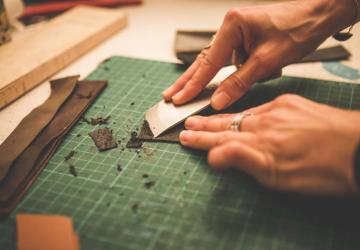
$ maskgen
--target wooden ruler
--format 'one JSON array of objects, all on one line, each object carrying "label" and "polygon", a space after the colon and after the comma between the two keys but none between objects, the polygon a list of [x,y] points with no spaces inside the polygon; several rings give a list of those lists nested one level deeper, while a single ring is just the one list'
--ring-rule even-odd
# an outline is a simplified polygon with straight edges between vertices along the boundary
[{"label": "wooden ruler", "polygon": [[18,35],[9,43],[0,47],[0,109],[18,98],[84,54],[104,40],[126,26],[127,22],[127,18],[124,12],[117,10],[81,6],[73,9],[51,20],[40,28],[28,31]]}]

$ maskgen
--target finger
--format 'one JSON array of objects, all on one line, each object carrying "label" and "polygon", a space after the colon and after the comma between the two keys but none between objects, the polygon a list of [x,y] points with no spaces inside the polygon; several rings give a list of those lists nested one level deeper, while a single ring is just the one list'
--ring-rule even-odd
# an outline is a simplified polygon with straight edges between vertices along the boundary
[{"label": "finger", "polygon": [[244,48],[240,47],[239,47],[233,51],[232,56],[232,61],[231,59],[232,64],[236,66],[238,68],[247,60],[249,56],[247,52],[246,52]]},{"label": "finger", "polygon": [[260,75],[258,66],[252,61],[250,56],[248,61],[241,67],[235,72],[223,81],[217,89],[213,95],[211,99],[211,106],[216,110],[221,110],[230,106],[234,102],[247,92],[251,85],[259,79],[260,79]]},{"label": "finger", "polygon": [[229,128],[229,122],[230,120],[230,123],[234,116],[234,114],[219,114],[215,115],[212,115],[207,117],[203,116],[192,116],[186,119],[185,124],[185,128],[187,129],[201,131],[210,131],[214,132],[228,130]]},{"label": "finger", "polygon": [[[185,128],[188,129],[198,131],[203,131],[218,132],[223,131],[230,130],[231,125],[236,115],[240,114],[218,114],[220,115],[215,115],[207,117],[197,116],[189,117],[185,122]],[[239,130],[243,132],[255,132],[259,129],[261,129],[261,124],[259,121],[259,116],[256,115],[244,116],[239,129]]]},{"label": "finger", "polygon": [[185,85],[191,78],[194,74],[199,66],[200,62],[200,59],[196,59],[188,69],[168,88],[165,91],[164,90],[162,94],[165,101],[171,101],[171,98],[177,93],[181,90],[182,90]]},{"label": "finger", "polygon": [[221,132],[216,133],[216,132],[193,131],[189,130],[185,130],[181,132],[179,137],[181,144],[187,147],[203,150],[207,150],[215,146],[220,145],[228,141],[233,140],[238,140],[249,145],[254,145],[256,138],[254,134],[246,132],[242,133],[229,131]]},{"label": "finger", "polygon": [[211,80],[216,74],[224,64],[218,60],[211,59],[210,52],[212,49],[210,48],[208,52],[203,52],[200,61],[199,66],[191,78],[186,83],[182,89],[177,94],[173,96],[172,100],[174,104],[179,105],[183,104],[197,96],[205,87]]},{"label": "finger", "polygon": [[252,175],[257,179],[263,178],[263,176],[268,174],[267,164],[267,160],[264,154],[258,149],[239,140],[233,140],[212,148],[208,155],[208,160],[210,165],[214,168],[218,170],[225,169],[231,167],[235,167],[248,173]]},{"label": "finger", "polygon": [[225,64],[231,56],[234,48],[240,43],[241,39],[236,24],[232,22],[228,22],[224,21],[224,22],[220,29],[217,33],[216,37],[212,45],[203,55],[200,60],[200,64],[196,71],[191,78],[187,82],[184,86],[182,90],[177,93],[172,99],[174,104],[180,105],[192,99],[198,95],[201,91],[213,78],[216,74]]}]

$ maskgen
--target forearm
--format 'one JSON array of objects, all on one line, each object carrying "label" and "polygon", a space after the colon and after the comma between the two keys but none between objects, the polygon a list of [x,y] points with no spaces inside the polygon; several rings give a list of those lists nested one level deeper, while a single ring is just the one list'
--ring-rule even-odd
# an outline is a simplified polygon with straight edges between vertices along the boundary
[{"label": "forearm", "polygon": [[289,32],[293,37],[295,41],[303,42],[306,43],[310,41],[315,41],[319,42],[346,28],[355,23],[358,18],[359,20],[359,13],[360,0],[298,0],[291,2],[298,7],[296,12],[294,15],[294,26]]}]

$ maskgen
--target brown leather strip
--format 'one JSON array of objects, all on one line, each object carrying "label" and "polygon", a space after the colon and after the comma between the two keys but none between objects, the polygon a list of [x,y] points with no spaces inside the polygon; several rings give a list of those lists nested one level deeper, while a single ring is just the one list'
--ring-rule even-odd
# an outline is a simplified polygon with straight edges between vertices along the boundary
[{"label": "brown leather strip", "polygon": [[15,188],[17,189],[13,191],[13,194],[10,199],[5,202],[4,203],[0,202],[0,218],[7,216],[16,206],[21,200],[28,190],[33,184],[48,162],[51,158],[55,151],[60,145],[62,141],[63,135],[52,142],[45,148],[40,156],[39,155],[38,161],[29,174],[22,182],[19,187]]},{"label": "brown leather strip", "polygon": [[26,190],[30,187],[37,176],[46,165],[65,135],[82,115],[87,108],[96,98],[106,85],[106,81],[83,81],[78,83],[73,93],[70,97],[57,112],[55,117],[33,142],[18,158],[11,167],[11,171],[5,179],[0,185],[0,213],[7,213],[17,204],[21,197],[25,194]]},{"label": "brown leather strip", "polygon": [[345,47],[344,47],[340,45],[339,46],[329,47],[330,48],[319,49],[311,53],[303,58],[298,62],[302,63],[308,62],[329,61],[335,61],[348,59],[351,55],[349,51],[347,51]]},{"label": "brown leather strip", "polygon": [[53,118],[56,113],[61,106],[71,94],[73,92],[78,76],[74,76],[56,80],[51,82],[51,95],[43,104],[35,109],[27,116],[26,116],[16,128],[0,146],[0,182],[4,179],[8,172],[10,167],[14,161],[32,142],[43,129]]}]

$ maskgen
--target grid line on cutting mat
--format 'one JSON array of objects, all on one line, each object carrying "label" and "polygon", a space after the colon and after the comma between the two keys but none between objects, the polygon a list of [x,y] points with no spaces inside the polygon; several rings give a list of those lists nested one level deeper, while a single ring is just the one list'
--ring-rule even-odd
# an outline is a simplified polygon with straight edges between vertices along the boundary
[{"label": "grid line on cutting mat", "polygon": [[[359,212],[351,214],[346,208],[337,208],[336,213],[329,212],[329,207],[341,202],[331,199],[302,197],[276,193],[263,188],[245,174],[233,171],[229,173],[215,173],[207,166],[205,153],[185,149],[176,144],[148,143],[139,151],[123,148],[132,131],[139,130],[146,110],[160,99],[160,92],[174,81],[184,70],[181,66],[169,63],[114,56],[100,65],[87,79],[108,79],[109,85],[85,115],[86,117],[111,116],[108,126],[121,143],[118,148],[107,152],[98,152],[87,134],[97,127],[81,122],[72,129],[50,162],[14,213],[0,224],[0,249],[15,249],[15,214],[22,212],[61,214],[73,217],[75,230],[80,234],[82,249],[291,249],[358,249],[360,245],[358,233]],[[344,108],[360,109],[360,86],[348,84],[286,77],[257,85],[231,111],[236,111],[268,101],[283,93],[297,93],[320,102]],[[78,152],[67,163],[63,158],[72,150]],[[69,165],[75,166],[78,176],[74,177],[69,172]],[[156,184],[147,188],[144,184],[152,181]]]}]

